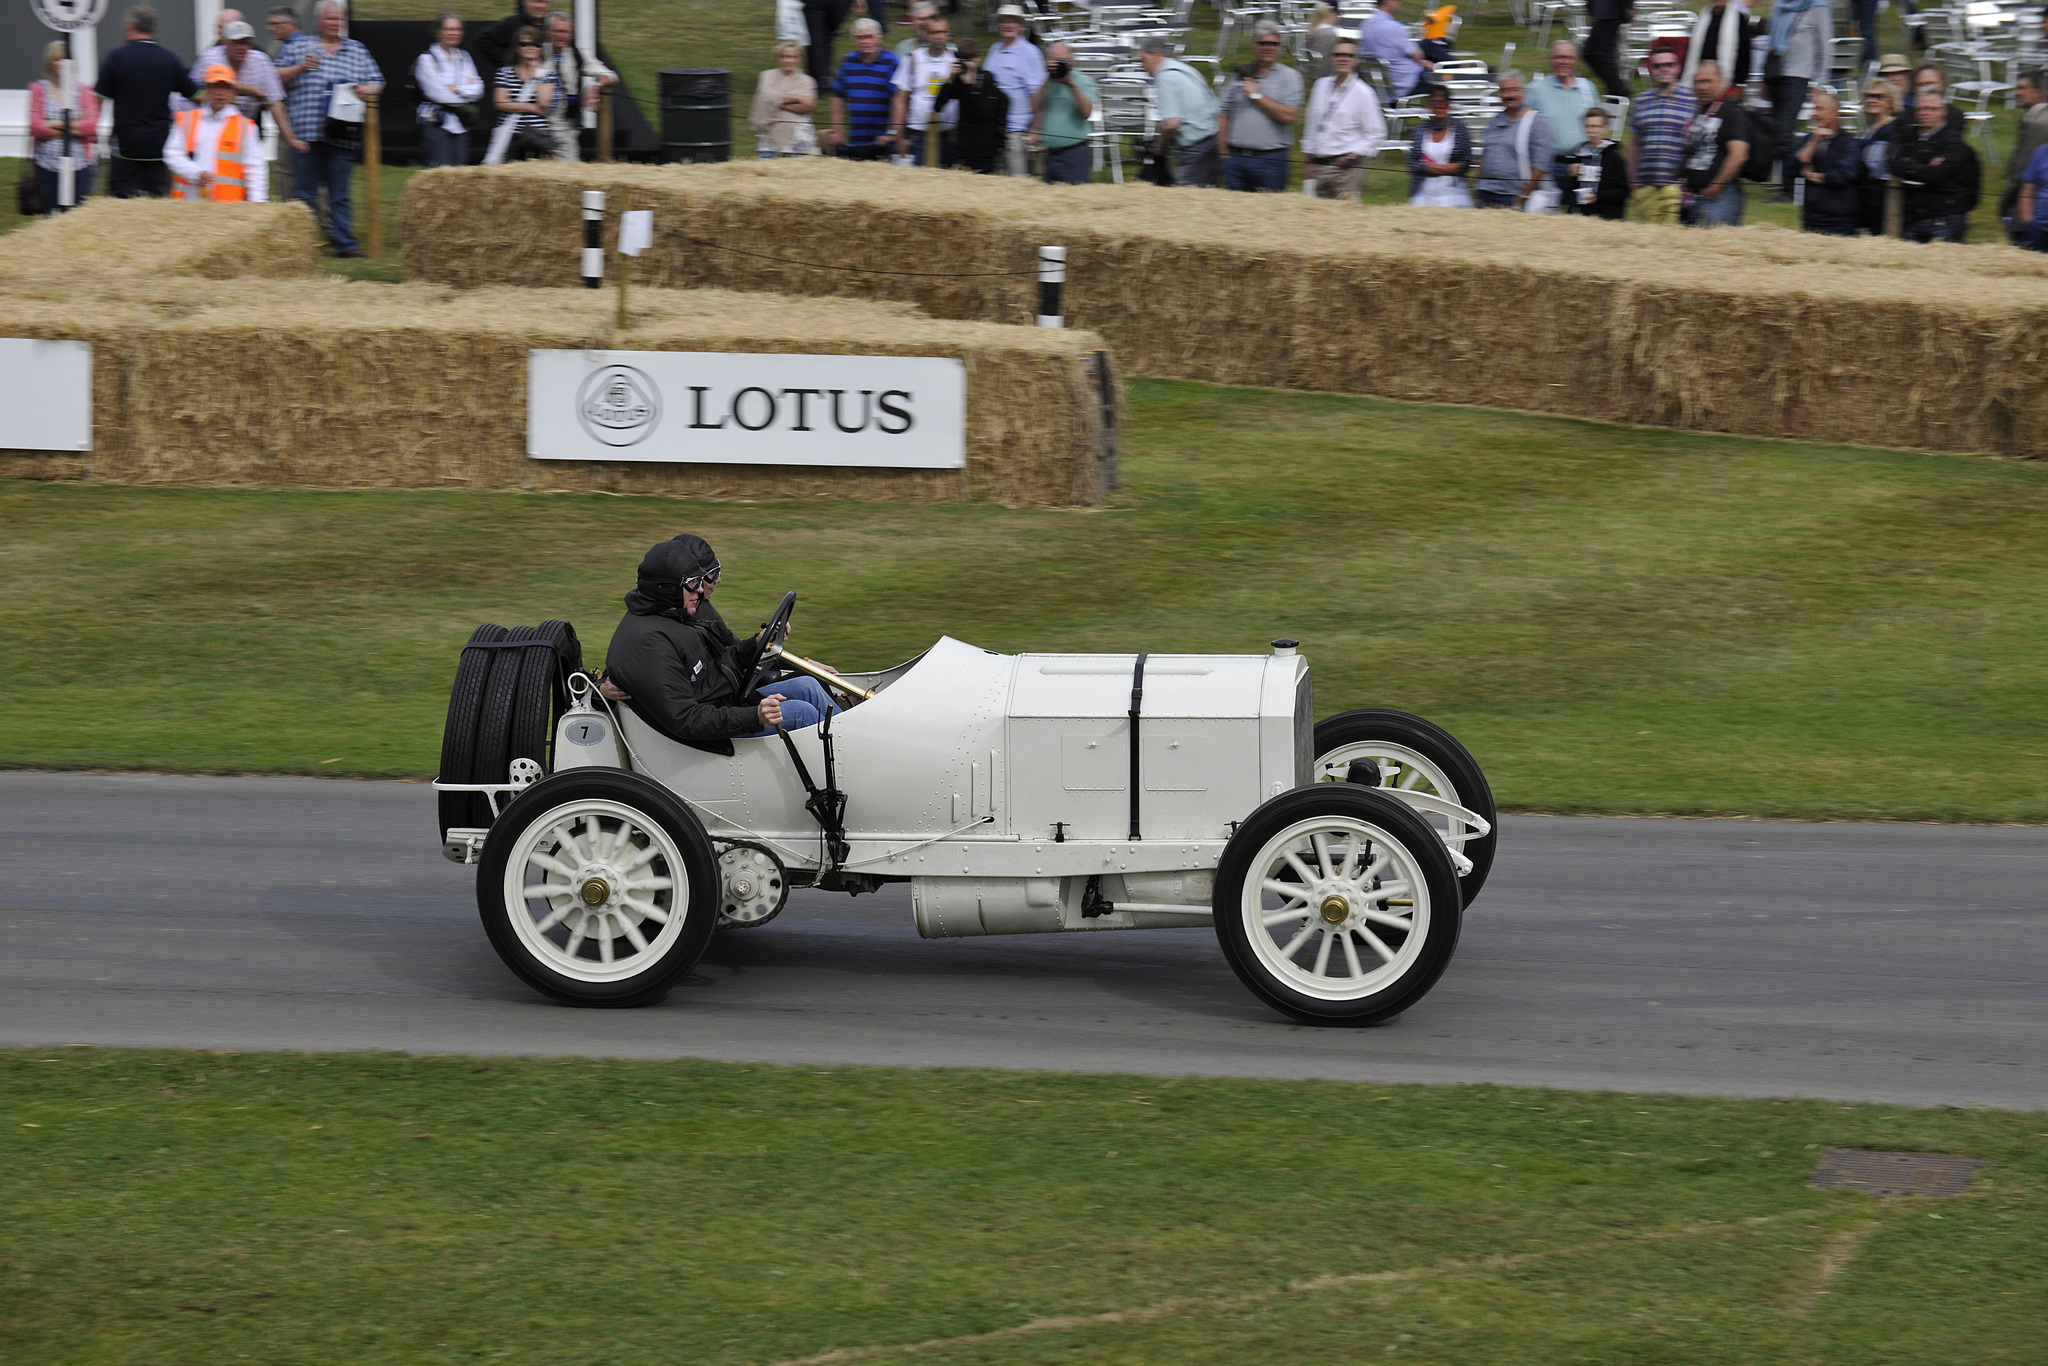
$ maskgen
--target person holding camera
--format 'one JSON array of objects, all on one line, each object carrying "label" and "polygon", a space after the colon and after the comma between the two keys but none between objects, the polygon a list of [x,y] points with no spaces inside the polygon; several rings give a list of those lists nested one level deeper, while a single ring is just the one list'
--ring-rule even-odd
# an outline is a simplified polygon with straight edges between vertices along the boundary
[{"label": "person holding camera", "polygon": [[1008,141],[1009,101],[993,74],[981,67],[978,46],[969,39],[958,43],[958,57],[950,80],[938,90],[933,113],[938,117],[950,103],[957,105],[959,111],[955,134],[956,165],[987,176],[997,174],[999,158],[1003,156]]},{"label": "person holding camera", "polygon": [[1360,200],[1366,166],[1386,140],[1387,128],[1376,94],[1356,73],[1357,45],[1353,39],[1339,38],[1328,57],[1333,73],[1317,79],[1311,92],[1302,147],[1304,159],[1318,199]]},{"label": "person holding camera", "polygon": [[1254,28],[1255,62],[1237,68],[1235,82],[1226,89],[1219,107],[1217,143],[1225,187],[1230,190],[1276,192],[1285,190],[1288,176],[1289,129],[1300,113],[1304,86],[1299,72],[1278,62],[1282,42],[1279,27],[1270,21],[1260,21]]},{"label": "person holding camera", "polygon": [[1073,68],[1071,47],[1062,41],[1049,47],[1048,79],[1033,96],[1033,119],[1026,143],[1045,150],[1043,181],[1049,184],[1085,184],[1091,179],[1090,120],[1099,91],[1092,77]]},{"label": "person holding camera", "polygon": [[1213,187],[1218,179],[1217,140],[1217,104],[1206,79],[1185,62],[1171,56],[1166,40],[1157,37],[1144,40],[1140,47],[1140,62],[1151,80],[1158,119],[1156,129],[1162,154],[1171,153],[1173,183],[1180,186]]}]

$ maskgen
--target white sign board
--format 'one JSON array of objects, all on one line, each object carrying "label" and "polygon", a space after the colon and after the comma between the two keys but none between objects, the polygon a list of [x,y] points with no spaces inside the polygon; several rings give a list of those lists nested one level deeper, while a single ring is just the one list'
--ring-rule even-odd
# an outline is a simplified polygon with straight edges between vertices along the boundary
[{"label": "white sign board", "polygon": [[30,0],[37,18],[47,27],[57,31],[70,32],[96,26],[104,15],[108,0]]},{"label": "white sign board", "polygon": [[88,342],[0,338],[0,449],[78,452],[92,450],[92,349]]},{"label": "white sign board", "polygon": [[893,468],[958,469],[965,465],[966,366],[959,359],[834,355],[535,350],[529,352],[528,455],[540,459]]}]

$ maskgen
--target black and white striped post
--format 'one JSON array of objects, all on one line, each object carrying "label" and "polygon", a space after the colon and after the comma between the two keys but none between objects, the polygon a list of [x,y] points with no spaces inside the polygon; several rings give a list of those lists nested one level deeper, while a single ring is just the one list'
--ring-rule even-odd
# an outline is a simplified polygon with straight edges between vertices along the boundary
[{"label": "black and white striped post", "polygon": [[605,214],[606,193],[601,191],[587,191],[582,193],[582,214],[584,222],[584,244],[581,256],[581,272],[585,287],[593,290],[601,287],[604,271],[604,255],[602,245],[602,233]]},{"label": "black and white striped post", "polygon": [[1066,274],[1067,248],[1055,246],[1040,246],[1038,254],[1039,305],[1036,322],[1039,327],[1062,328],[1064,324],[1062,309],[1062,295]]}]

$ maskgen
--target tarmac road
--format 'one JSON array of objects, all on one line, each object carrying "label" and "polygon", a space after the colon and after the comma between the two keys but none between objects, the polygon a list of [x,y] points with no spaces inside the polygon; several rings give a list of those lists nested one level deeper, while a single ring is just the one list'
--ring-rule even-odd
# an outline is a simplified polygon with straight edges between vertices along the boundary
[{"label": "tarmac road", "polygon": [[528,992],[497,961],[476,922],[471,871],[445,861],[435,843],[433,794],[424,784],[0,773],[0,1043],[599,1055],[1523,1085],[2037,1108],[2048,1100],[2048,829],[1509,816],[1492,882],[1468,917],[1457,958],[1431,996],[1391,1025],[1362,1031],[1298,1027],[1269,1012],[1240,987],[1207,929],[919,941],[901,887],[858,899],[801,891],[774,924],[721,935],[692,979],[659,1007],[623,1012],[560,1008]]}]

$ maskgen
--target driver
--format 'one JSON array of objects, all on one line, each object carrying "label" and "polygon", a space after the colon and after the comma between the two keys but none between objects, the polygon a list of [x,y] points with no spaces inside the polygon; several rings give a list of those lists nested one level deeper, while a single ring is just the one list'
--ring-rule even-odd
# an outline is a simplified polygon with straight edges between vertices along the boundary
[{"label": "driver", "polygon": [[822,684],[808,677],[791,677],[760,688],[749,698],[741,691],[758,663],[764,643],[760,634],[741,643],[709,601],[721,580],[721,566],[708,542],[686,533],[651,548],[639,566],[637,587],[625,596],[626,611],[611,640],[601,692],[613,701],[631,701],[639,715],[662,734],[698,749],[732,755],[732,738],[770,735],[779,724],[793,730],[813,726],[837,708]]}]

